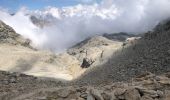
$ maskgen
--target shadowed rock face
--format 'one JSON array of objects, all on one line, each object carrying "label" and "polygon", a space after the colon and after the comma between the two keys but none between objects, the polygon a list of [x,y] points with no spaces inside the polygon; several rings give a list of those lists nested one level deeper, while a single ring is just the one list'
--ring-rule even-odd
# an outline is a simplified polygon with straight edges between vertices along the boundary
[{"label": "shadowed rock face", "polygon": [[15,32],[12,28],[1,21],[0,22],[0,43],[7,43],[15,45],[20,45],[28,47],[31,47],[30,44],[31,41],[27,39],[25,39]]}]

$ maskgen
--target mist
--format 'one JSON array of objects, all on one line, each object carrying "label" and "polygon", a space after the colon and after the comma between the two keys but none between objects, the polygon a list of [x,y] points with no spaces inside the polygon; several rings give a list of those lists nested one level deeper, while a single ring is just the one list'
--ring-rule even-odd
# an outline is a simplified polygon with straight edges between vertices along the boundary
[{"label": "mist", "polygon": [[[27,38],[31,40],[34,47],[41,49],[46,49],[51,50],[55,52],[60,52],[74,45],[79,42],[88,37],[105,33],[111,33],[124,32],[136,34],[146,32],[151,30],[161,21],[166,19],[170,17],[170,0],[103,0],[100,4],[96,3],[85,5],[80,4],[75,6],[65,7],[61,8],[51,7],[47,7],[43,9],[34,11],[23,8],[19,9],[13,16],[9,14],[8,10],[5,10],[1,8],[0,13],[0,20],[4,21],[7,24],[14,28],[15,31],[20,34],[25,38]],[[50,25],[47,25],[42,28],[35,25],[30,19],[30,15],[41,16],[45,18],[50,15],[53,19]],[[67,12],[64,16],[60,14],[58,14],[57,10]]]}]

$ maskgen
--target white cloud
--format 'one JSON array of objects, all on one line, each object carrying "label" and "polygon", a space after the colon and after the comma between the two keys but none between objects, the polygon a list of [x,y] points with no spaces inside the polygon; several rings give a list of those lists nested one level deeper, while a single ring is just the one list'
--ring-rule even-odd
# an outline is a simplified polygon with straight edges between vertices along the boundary
[{"label": "white cloud", "polygon": [[[159,22],[165,19],[170,17],[170,0],[103,0],[100,4],[86,5],[80,5],[69,7],[67,7],[60,9],[53,7],[52,6],[53,10],[48,9],[47,11],[40,11],[44,18],[44,14],[50,15],[57,15],[56,19],[53,23],[53,26],[49,26],[41,29],[32,24],[28,16],[23,15],[28,11],[19,10],[14,16],[10,16],[9,14],[4,11],[0,11],[0,19],[2,20],[14,28],[17,32],[26,37],[30,38],[37,47],[51,49],[58,51],[69,47],[78,42],[89,36],[97,34],[107,33],[122,32],[132,32],[134,33],[145,32],[152,29]],[[89,0],[85,2],[90,2]]]}]

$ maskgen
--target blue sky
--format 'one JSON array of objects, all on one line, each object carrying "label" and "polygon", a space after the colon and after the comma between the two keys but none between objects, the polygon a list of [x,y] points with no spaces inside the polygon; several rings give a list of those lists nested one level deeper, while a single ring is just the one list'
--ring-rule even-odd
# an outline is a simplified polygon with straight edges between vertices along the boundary
[{"label": "blue sky", "polygon": [[90,4],[92,3],[102,1],[100,0],[0,0],[0,7],[9,9],[11,11],[15,11],[24,6],[32,10],[37,9],[41,9],[47,6],[53,6],[58,7],[71,6],[79,4]]}]

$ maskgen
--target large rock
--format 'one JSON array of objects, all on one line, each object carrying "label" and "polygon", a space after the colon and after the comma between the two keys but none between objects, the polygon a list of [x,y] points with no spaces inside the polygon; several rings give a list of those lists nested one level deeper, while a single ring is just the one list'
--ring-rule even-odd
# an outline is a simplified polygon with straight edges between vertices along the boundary
[{"label": "large rock", "polygon": [[125,94],[125,99],[128,100],[140,100],[141,96],[140,97],[139,91],[134,88],[130,88],[129,90],[128,88]]},{"label": "large rock", "polygon": [[95,89],[91,89],[90,92],[95,99],[98,100],[104,100],[99,90]]}]

